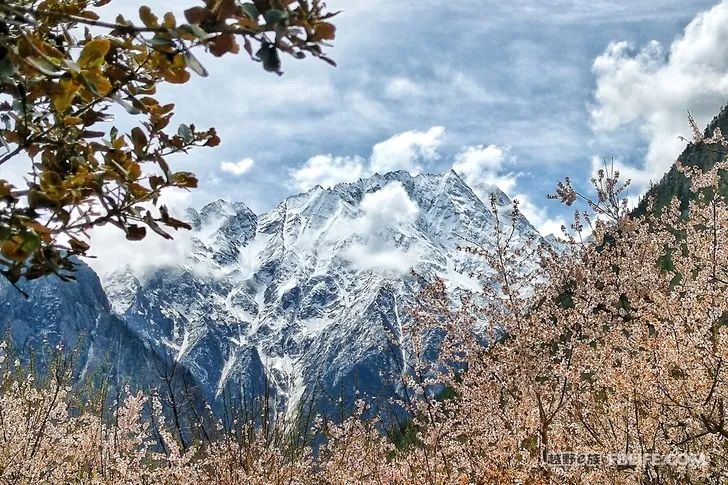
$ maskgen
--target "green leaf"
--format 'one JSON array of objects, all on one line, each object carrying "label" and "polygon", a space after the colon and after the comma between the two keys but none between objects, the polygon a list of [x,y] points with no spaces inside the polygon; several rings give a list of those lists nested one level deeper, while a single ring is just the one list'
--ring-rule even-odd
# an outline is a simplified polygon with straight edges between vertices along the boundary
[{"label": "green leaf", "polygon": [[265,19],[268,24],[275,24],[279,23],[288,18],[287,12],[280,10],[268,10],[264,15]]},{"label": "green leaf", "polygon": [[262,61],[264,69],[267,71],[276,73],[282,76],[280,56],[276,48],[273,44],[264,43],[255,55]]},{"label": "green leaf", "polygon": [[188,67],[194,71],[199,75],[206,78],[209,74],[205,67],[201,64],[197,58],[188,50],[185,54],[185,61]]},{"label": "green leaf", "polygon": [[129,114],[136,115],[142,112],[131,103],[124,99],[117,93],[110,95],[111,100],[112,99],[124,108]]},{"label": "green leaf", "polygon": [[216,33],[209,33],[202,28],[198,25],[194,24],[183,24],[176,30],[180,31],[184,31],[192,35],[201,40],[206,40],[215,37],[219,34]]},{"label": "green leaf", "polygon": [[39,248],[41,244],[41,240],[39,235],[34,232],[24,232],[23,236],[22,250],[29,254]]},{"label": "green leaf", "polygon": [[6,79],[12,77],[15,72],[15,68],[10,59],[9,52],[7,48],[3,46],[0,46],[0,78]]},{"label": "green leaf", "polygon": [[241,8],[245,14],[246,15],[247,15],[250,19],[258,21],[257,20],[260,14],[257,8],[254,4],[250,3],[245,3],[241,5]]},{"label": "green leaf", "polygon": [[30,64],[34,68],[46,76],[55,77],[62,73],[62,71],[58,70],[57,67],[46,60],[42,58],[28,57],[24,59],[26,63]]},{"label": "green leaf", "polygon": [[149,44],[154,47],[159,48],[169,48],[169,50],[164,50],[164,52],[170,52],[174,50],[175,44],[171,39],[164,37],[156,36],[148,40]]},{"label": "green leaf", "polygon": [[185,124],[181,124],[178,129],[178,132],[179,136],[183,139],[185,143],[191,143],[194,139],[194,137],[192,131],[189,126]]}]

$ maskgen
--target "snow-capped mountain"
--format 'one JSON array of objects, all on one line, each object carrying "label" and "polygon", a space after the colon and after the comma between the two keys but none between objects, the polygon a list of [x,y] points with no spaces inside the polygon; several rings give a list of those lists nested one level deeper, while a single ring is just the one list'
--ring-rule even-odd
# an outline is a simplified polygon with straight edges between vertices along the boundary
[{"label": "snow-capped mountain", "polygon": [[[391,396],[406,359],[401,341],[401,327],[413,298],[425,281],[437,275],[443,277],[454,291],[459,288],[475,290],[483,283],[468,275],[475,271],[487,271],[483,262],[458,248],[471,242],[486,247],[494,245],[495,219],[489,207],[452,171],[438,175],[413,175],[399,171],[325,189],[318,187],[287,199],[268,212],[257,216],[243,204],[217,201],[187,215],[194,225],[192,248],[184,261],[173,267],[158,268],[139,276],[123,270],[108,276],[103,284],[113,309],[126,327],[150,347],[169,354],[191,372],[205,397],[213,401],[225,393],[243,397],[253,395],[270,385],[291,411],[305,397],[314,401],[319,410],[332,412],[338,399],[348,406],[357,392],[377,396]],[[516,223],[516,234],[524,240],[530,238],[541,240],[535,228],[522,215]],[[511,204],[504,193],[492,186],[499,206]]]}]

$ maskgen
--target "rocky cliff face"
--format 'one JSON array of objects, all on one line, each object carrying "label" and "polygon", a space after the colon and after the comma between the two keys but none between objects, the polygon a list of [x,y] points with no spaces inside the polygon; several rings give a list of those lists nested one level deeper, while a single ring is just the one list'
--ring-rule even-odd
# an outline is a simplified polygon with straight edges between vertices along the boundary
[{"label": "rocky cliff face", "polygon": [[76,372],[81,377],[89,377],[94,373],[99,373],[98,379],[109,377],[113,382],[121,383],[133,380],[140,385],[150,382],[139,376],[152,377],[151,368],[157,357],[156,350],[137,334],[129,329],[123,320],[113,312],[97,275],[86,264],[79,264],[74,282],[64,283],[54,277],[50,277],[25,283],[22,287],[28,298],[4,280],[0,280],[0,331],[11,341],[14,353],[19,359],[27,361],[33,359],[36,364],[42,366],[62,354],[73,359]]}]

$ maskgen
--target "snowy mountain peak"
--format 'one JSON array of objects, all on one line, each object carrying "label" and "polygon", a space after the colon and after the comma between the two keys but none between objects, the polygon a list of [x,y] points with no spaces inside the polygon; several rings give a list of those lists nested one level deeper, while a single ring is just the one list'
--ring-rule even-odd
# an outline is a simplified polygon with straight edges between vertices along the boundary
[{"label": "snowy mountain peak", "polygon": [[[421,283],[411,276],[411,268],[424,278],[443,277],[453,289],[477,290],[484,283],[467,276],[485,270],[483,261],[458,249],[468,240],[485,247],[492,247],[496,221],[488,200],[484,201],[454,172],[414,175],[400,170],[325,189],[318,187],[288,198],[268,212],[257,216],[243,204],[218,200],[188,214],[194,225],[194,248],[185,263],[158,269],[142,281],[120,273],[106,280],[106,289],[113,305],[127,325],[152,345],[167,348],[200,381],[204,394],[213,400],[224,391],[256,390],[266,381],[271,383],[283,402],[292,407],[306,393],[322,385],[319,408],[328,409],[321,396],[331,395],[353,398],[355,390],[380,395],[386,387],[383,376],[402,372],[403,349],[393,349],[386,334],[399,335],[403,319]],[[535,229],[523,218],[517,221],[517,237],[539,239]],[[492,189],[500,206],[510,205],[510,199],[496,187]]]}]

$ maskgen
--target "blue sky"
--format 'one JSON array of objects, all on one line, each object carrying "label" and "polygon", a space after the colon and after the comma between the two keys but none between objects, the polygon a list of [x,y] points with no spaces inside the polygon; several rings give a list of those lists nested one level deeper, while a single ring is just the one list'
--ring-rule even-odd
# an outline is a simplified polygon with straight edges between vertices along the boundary
[{"label": "blue sky", "polygon": [[[161,90],[162,98],[177,103],[177,121],[217,127],[224,141],[219,148],[198,150],[175,160],[176,166],[199,173],[203,186],[188,196],[171,199],[179,206],[198,206],[217,197],[246,202],[257,213],[268,209],[280,200],[315,183],[332,183],[385,168],[442,172],[456,165],[470,182],[495,182],[522,201],[527,216],[545,232],[553,232],[570,217],[565,209],[544,198],[565,175],[585,186],[592,175],[594,160],[613,157],[635,182],[634,196],[652,180],[657,180],[680,151],[679,135],[690,137],[685,111],[690,108],[701,126],[709,121],[728,97],[728,2],[690,0],[580,1],[370,0],[362,1],[328,0],[330,10],[343,10],[336,20],[339,35],[329,53],[339,64],[338,69],[314,60],[285,59],[283,78],[267,73],[243,55],[204,60],[211,76]],[[140,3],[134,0],[116,0],[103,9],[112,17],[117,11],[134,12]],[[152,1],[155,11],[182,10],[186,2]]]}]

